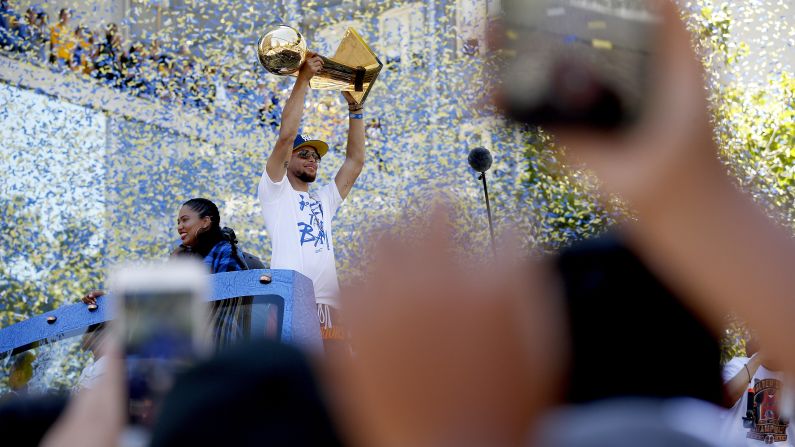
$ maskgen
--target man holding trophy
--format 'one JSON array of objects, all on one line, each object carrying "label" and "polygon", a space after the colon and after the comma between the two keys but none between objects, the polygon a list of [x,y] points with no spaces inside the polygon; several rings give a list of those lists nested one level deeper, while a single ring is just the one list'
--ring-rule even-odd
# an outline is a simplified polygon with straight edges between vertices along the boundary
[{"label": "man holding trophy", "polygon": [[[344,339],[341,327],[334,325],[339,287],[336,272],[332,230],[332,221],[337,210],[349,193],[362,170],[365,158],[364,100],[381,66],[380,61],[370,53],[377,63],[368,68],[360,63],[355,66],[339,62],[340,50],[333,61],[306,50],[302,36],[292,28],[281,26],[262,37],[258,45],[258,55],[264,67],[275,74],[296,76],[295,84],[282,112],[278,138],[268,160],[258,188],[258,198],[261,204],[266,227],[272,241],[271,268],[297,270],[313,281],[323,341]],[[304,110],[305,98],[310,87],[322,89],[341,90],[348,103],[349,119],[346,158],[332,182],[318,189],[310,190],[310,184],[314,182],[323,157],[329,149],[324,141],[308,139],[298,133]],[[363,42],[356,32],[349,28],[346,38],[359,39],[352,43],[360,49]]]}]

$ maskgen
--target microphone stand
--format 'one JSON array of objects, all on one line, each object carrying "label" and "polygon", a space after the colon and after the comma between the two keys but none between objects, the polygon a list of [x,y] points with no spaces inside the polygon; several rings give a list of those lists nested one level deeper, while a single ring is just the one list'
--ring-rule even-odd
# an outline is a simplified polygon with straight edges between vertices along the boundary
[{"label": "microphone stand", "polygon": [[497,254],[496,249],[493,227],[492,215],[491,214],[489,198],[487,187],[486,177],[486,173],[484,170],[477,179],[482,180],[485,198],[486,202],[487,212],[489,227],[492,250],[496,259]]}]

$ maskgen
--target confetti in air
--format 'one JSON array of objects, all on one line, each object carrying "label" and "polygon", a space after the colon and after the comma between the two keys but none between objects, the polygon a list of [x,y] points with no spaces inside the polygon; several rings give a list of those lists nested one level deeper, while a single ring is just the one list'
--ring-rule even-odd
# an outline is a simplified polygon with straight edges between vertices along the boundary
[{"label": "confetti in air", "polygon": [[[355,27],[385,64],[366,104],[367,161],[363,172],[335,220],[334,239],[341,282],[359,274],[354,266],[367,245],[368,230],[397,223],[404,214],[421,214],[436,190],[444,191],[458,215],[457,225],[475,247],[487,247],[488,230],[480,186],[466,161],[470,148],[483,145],[495,155],[489,185],[497,231],[522,234],[528,247],[547,252],[603,230],[625,211],[617,197],[599,201],[588,173],[564,171],[546,134],[504,126],[484,105],[484,57],[489,51],[489,20],[500,9],[498,0],[459,0],[338,2],[285,0],[276,2],[198,0],[33,2],[9,0],[0,11],[0,203],[0,328],[77,299],[89,290],[103,287],[106,268],[123,261],[166,258],[179,241],[174,225],[179,204],[193,197],[206,197],[220,205],[223,225],[234,227],[243,248],[267,261],[271,246],[256,198],[256,186],[277,133],[281,108],[289,94],[293,79],[271,76],[256,63],[256,39],[272,25],[287,22],[304,33],[310,49],[331,57],[346,27]],[[743,186],[788,226],[795,229],[795,12],[789,0],[722,1],[694,0],[682,3],[708,71],[719,141],[727,164]],[[314,90],[308,95],[302,133],[328,142],[331,148],[319,170],[319,184],[330,182],[344,158],[348,111],[339,93]],[[579,3],[618,3],[606,0]]]}]

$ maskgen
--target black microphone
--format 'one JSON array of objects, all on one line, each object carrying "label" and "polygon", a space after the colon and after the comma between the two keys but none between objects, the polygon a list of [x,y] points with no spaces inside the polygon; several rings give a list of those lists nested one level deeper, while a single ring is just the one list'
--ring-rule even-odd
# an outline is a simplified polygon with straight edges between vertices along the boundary
[{"label": "black microphone", "polygon": [[492,249],[496,258],[496,246],[494,240],[494,232],[487,186],[486,179],[486,171],[491,167],[493,160],[492,156],[489,150],[483,147],[478,147],[471,150],[468,156],[468,162],[472,169],[480,173],[479,180],[482,180],[487,210]]},{"label": "black microphone", "polygon": [[479,147],[472,149],[469,153],[468,158],[468,162],[472,169],[478,172],[483,173],[491,167],[493,159],[491,154],[489,150],[483,147]]}]

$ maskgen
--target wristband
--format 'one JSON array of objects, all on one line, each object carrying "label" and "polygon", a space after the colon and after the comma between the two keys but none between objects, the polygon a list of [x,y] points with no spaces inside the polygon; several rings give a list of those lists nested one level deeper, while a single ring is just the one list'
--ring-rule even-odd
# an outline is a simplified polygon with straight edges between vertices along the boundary
[{"label": "wristband", "polygon": [[361,113],[350,113],[349,115],[350,119],[363,119],[363,114]]}]

